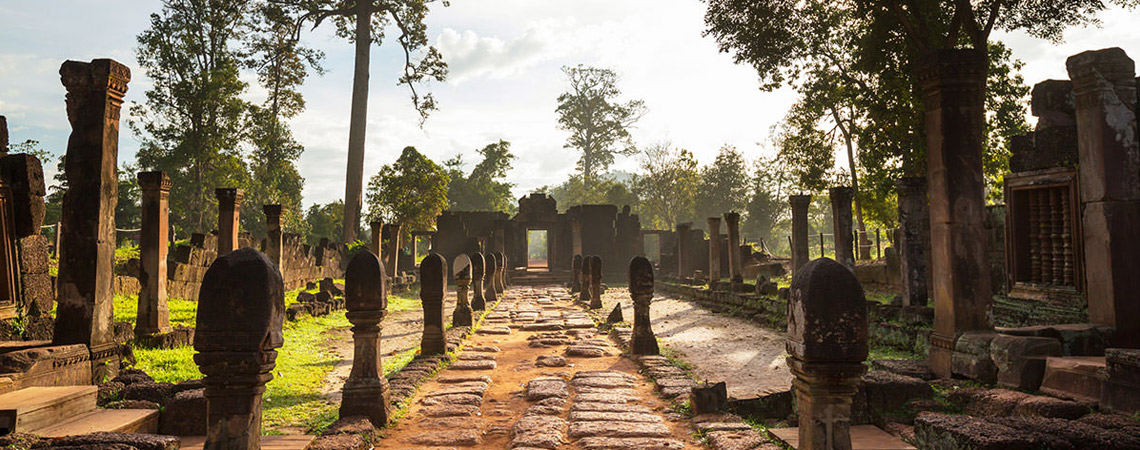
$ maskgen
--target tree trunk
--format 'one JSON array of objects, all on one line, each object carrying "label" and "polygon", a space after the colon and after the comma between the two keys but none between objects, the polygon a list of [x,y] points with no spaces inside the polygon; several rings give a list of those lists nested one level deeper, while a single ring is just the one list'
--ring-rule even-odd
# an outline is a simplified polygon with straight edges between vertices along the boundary
[{"label": "tree trunk", "polygon": [[854,193],[853,202],[857,231],[857,239],[855,240],[857,249],[857,259],[865,260],[870,258],[870,242],[867,236],[861,209],[860,194],[856,169],[856,164],[854,156],[852,138],[848,129],[843,123],[837,111],[833,109],[833,116],[842,133],[846,147],[850,171],[851,182]]},{"label": "tree trunk", "polygon": [[342,237],[343,242],[350,243],[356,241],[356,232],[359,227],[362,204],[363,171],[368,93],[369,69],[371,38],[370,31],[371,1],[359,1],[357,5],[355,41],[356,50],[349,136],[346,180],[345,207]]}]

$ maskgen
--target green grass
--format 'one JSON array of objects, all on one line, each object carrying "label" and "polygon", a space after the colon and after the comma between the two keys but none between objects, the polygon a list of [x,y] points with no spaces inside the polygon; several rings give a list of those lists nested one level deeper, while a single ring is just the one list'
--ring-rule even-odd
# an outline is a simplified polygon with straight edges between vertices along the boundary
[{"label": "green grass", "polygon": [[388,307],[387,312],[390,313],[414,310],[418,309],[421,302],[419,295],[418,288],[406,292],[389,294],[388,299]]},{"label": "green grass", "polygon": [[869,353],[865,363],[869,366],[872,360],[888,360],[900,359],[915,360],[923,358],[914,353],[886,346],[874,346],[869,349]]},{"label": "green grass", "polygon": [[[197,302],[187,300],[175,299],[168,299],[169,316],[171,325],[175,327],[183,326],[188,327],[194,327],[195,325]],[[116,295],[114,298],[114,321],[119,322],[127,322],[135,324],[137,316],[138,299],[137,295]]]},{"label": "green grass", "polygon": [[878,292],[866,291],[865,294],[866,299],[870,301],[874,301],[884,305],[888,305],[892,302],[896,295],[896,293],[886,292]]}]

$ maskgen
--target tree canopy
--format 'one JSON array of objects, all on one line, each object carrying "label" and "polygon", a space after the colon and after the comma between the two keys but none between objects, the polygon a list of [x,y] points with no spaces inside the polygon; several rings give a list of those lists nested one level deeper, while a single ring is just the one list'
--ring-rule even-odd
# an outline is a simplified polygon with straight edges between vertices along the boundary
[{"label": "tree canopy", "polygon": [[579,65],[575,67],[562,67],[570,83],[570,90],[559,96],[557,109],[559,129],[571,132],[563,148],[577,149],[581,154],[577,166],[585,185],[589,185],[614,162],[615,154],[632,155],[637,151],[627,130],[645,114],[646,109],[643,100],[631,100],[623,103],[617,100],[621,93],[617,85],[619,77],[613,70]]},{"label": "tree canopy", "polygon": [[413,147],[405,147],[401,155],[394,163],[386,165],[370,179],[366,195],[369,206],[368,218],[402,226],[402,241],[406,242],[413,230],[434,230],[436,217],[448,206],[447,194],[449,179],[443,168],[423,155]]},{"label": "tree canopy", "polygon": [[465,211],[499,211],[510,212],[515,208],[511,190],[514,184],[504,181],[515,157],[511,152],[509,142],[501,140],[476,151],[484,158],[476,164],[469,174],[464,175],[462,155],[458,155],[445,162],[450,181],[447,194],[449,209]]}]

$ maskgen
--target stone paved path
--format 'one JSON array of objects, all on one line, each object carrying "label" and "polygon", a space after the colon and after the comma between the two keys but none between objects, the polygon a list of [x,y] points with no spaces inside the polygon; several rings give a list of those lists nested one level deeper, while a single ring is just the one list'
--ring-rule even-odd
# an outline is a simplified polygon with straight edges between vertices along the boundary
[{"label": "stone paved path", "polygon": [[406,415],[387,433],[379,448],[435,449],[450,448],[479,449],[650,449],[671,450],[704,448],[692,437],[689,423],[670,409],[669,402],[658,396],[649,380],[638,374],[637,365],[623,356],[607,337],[598,334],[587,314],[575,304],[564,288],[514,288],[505,293],[503,300],[487,317],[481,329],[470,337],[456,360],[436,378],[423,384],[412,398]]},{"label": "stone paved path", "polygon": [[[786,365],[785,337],[781,332],[766,328],[742,318],[713,313],[693,302],[658,296],[653,299],[651,310],[651,322],[656,336],[667,347],[680,353],[680,358],[691,365],[698,379],[713,382],[726,381],[729,396],[744,399],[789,389],[793,377]],[[633,314],[632,303],[627,288],[615,287],[607,290],[603,296],[604,311],[609,312],[620,302],[625,320],[632,322]]]}]

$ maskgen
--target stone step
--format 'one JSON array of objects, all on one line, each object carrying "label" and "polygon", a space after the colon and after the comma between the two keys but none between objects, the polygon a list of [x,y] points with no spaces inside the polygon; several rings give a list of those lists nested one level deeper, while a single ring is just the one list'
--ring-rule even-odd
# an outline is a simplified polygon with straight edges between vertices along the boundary
[{"label": "stone step", "polygon": [[[312,442],[315,436],[299,435],[278,435],[274,436],[261,436],[260,440],[261,446],[261,450],[301,450],[306,449]],[[202,450],[205,442],[205,437],[199,436],[181,437],[181,450]]]},{"label": "stone step", "polygon": [[30,387],[0,395],[0,434],[11,432],[22,432],[42,428],[65,419],[95,410],[98,388],[94,386],[60,386],[58,387]]},{"label": "stone step", "polygon": [[44,427],[32,430],[29,432],[48,438],[54,438],[100,432],[112,432],[154,434],[158,432],[159,411],[150,409],[96,409]]},{"label": "stone step", "polygon": [[1080,401],[1096,403],[1100,401],[1102,390],[1107,378],[1105,357],[1083,357],[1070,356],[1066,357],[1047,357],[1044,375],[1040,390],[1048,394]]},{"label": "stone step", "polygon": [[[850,426],[851,450],[915,450],[915,447],[873,425]],[[798,448],[799,437],[797,428],[770,428],[769,431],[775,439],[794,449]]]}]

